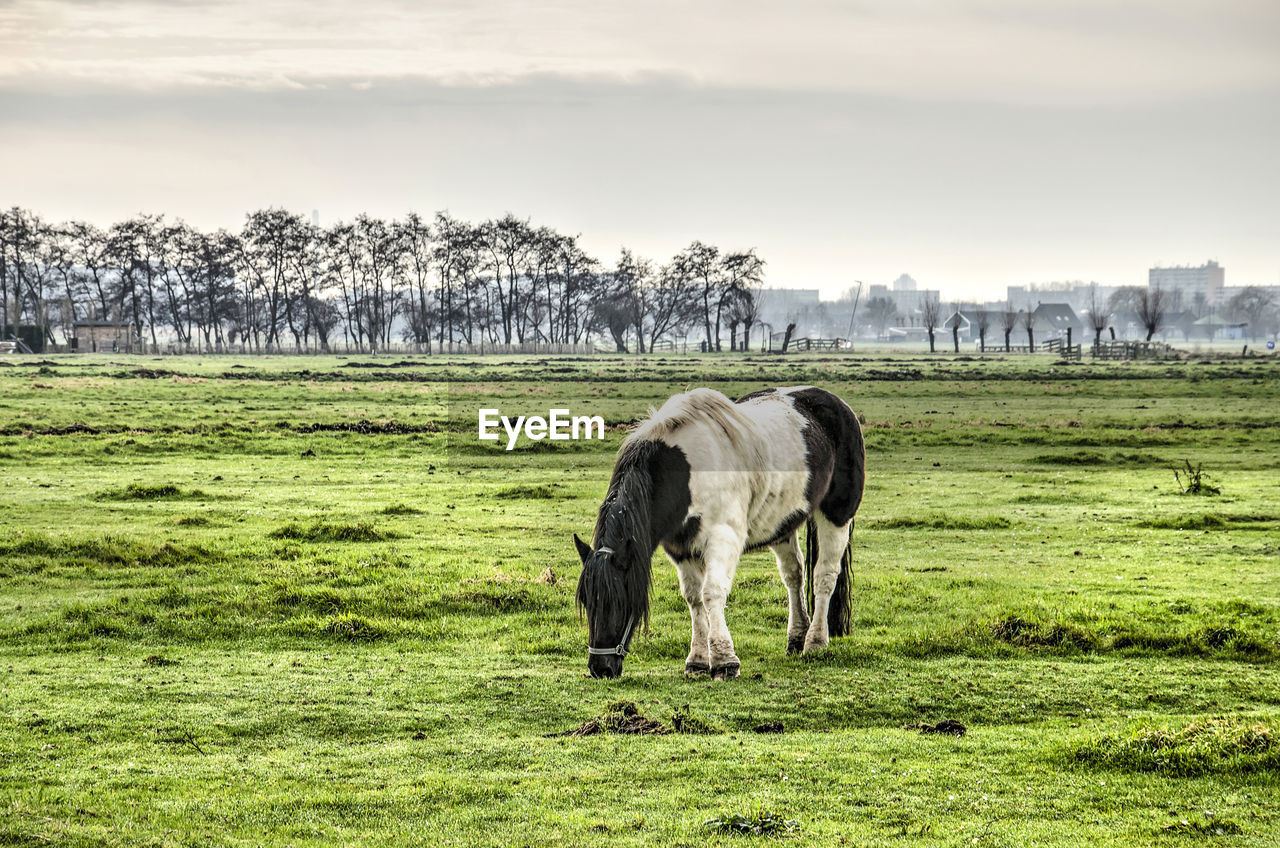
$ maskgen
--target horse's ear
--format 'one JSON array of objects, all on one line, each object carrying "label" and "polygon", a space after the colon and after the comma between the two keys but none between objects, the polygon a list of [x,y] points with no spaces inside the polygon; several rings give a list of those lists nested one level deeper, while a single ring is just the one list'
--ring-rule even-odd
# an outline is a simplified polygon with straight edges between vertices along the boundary
[{"label": "horse's ear", "polygon": [[581,560],[584,565],[593,552],[590,546],[579,538],[577,534],[574,534],[573,538],[578,553]]}]

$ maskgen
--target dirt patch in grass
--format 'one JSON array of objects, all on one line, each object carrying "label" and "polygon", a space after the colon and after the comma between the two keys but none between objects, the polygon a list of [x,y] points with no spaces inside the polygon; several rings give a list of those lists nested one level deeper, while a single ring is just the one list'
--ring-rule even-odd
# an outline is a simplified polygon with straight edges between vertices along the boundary
[{"label": "dirt patch in grass", "polygon": [[957,719],[944,719],[935,723],[922,722],[905,724],[902,729],[917,731],[922,734],[929,735],[946,735],[958,737],[963,737],[967,732],[967,727]]},{"label": "dirt patch in grass", "polygon": [[661,722],[645,717],[633,701],[616,701],[609,704],[603,714],[588,720],[577,727],[560,733],[550,734],[551,737],[581,737],[607,733],[629,735],[670,735],[674,730]]},{"label": "dirt patch in grass", "polygon": [[394,362],[380,362],[352,361],[339,366],[343,368],[364,369],[391,368],[398,368],[421,367],[427,363],[417,362],[409,360],[401,360]]},{"label": "dirt patch in grass", "polygon": [[1158,466],[1163,464],[1164,460],[1152,454],[1146,453],[1128,453],[1118,452],[1104,453],[1089,451],[1078,451],[1070,454],[1043,454],[1033,457],[1031,463],[1038,464],[1076,466],[1100,466],[1113,467]]},{"label": "dirt patch in grass", "polygon": [[494,493],[494,497],[500,499],[553,499],[558,496],[551,485],[521,485],[500,490]]},{"label": "dirt patch in grass", "polygon": [[896,517],[869,522],[871,529],[927,529],[950,530],[983,530],[1008,529],[1014,526],[1009,519],[999,516],[961,517],[933,514],[919,517]]},{"label": "dirt patch in grass", "polygon": [[1271,724],[1237,718],[1218,718],[1190,724],[1178,730],[1156,727],[1139,727],[1121,733],[1101,735],[1068,751],[1065,758],[1072,765],[1129,772],[1156,773],[1180,777],[1195,777],[1210,774],[1241,774],[1257,772],[1274,772],[1280,768],[1280,731]]},{"label": "dirt patch in grass", "polygon": [[152,654],[143,659],[143,663],[150,666],[161,667],[179,665],[181,661],[168,658],[162,655]]},{"label": "dirt patch in grass", "polygon": [[432,421],[419,424],[409,424],[393,421],[372,421],[363,419],[355,422],[295,422],[281,421],[276,426],[281,429],[289,429],[298,433],[333,432],[351,432],[363,435],[399,435],[441,432],[439,426]]},{"label": "dirt patch in grass", "polygon": [[379,530],[371,524],[365,522],[353,523],[333,523],[317,522],[306,526],[291,522],[268,534],[272,538],[312,542],[379,542],[400,537],[396,533]]},{"label": "dirt patch in grass", "polygon": [[785,728],[783,722],[779,721],[772,721],[757,725],[752,728],[752,732],[759,734],[780,734],[785,732]]}]

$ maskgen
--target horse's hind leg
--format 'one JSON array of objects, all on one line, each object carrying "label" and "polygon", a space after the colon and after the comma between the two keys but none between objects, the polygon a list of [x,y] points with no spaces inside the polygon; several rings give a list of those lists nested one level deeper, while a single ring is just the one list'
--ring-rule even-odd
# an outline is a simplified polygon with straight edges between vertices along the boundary
[{"label": "horse's hind leg", "polygon": [[814,570],[813,587],[814,607],[803,649],[807,652],[825,647],[829,643],[828,614],[830,602],[835,589],[841,568],[843,555],[849,541],[851,522],[838,526],[834,525],[819,512],[814,517],[818,535],[819,555]]},{"label": "horse's hind leg", "polygon": [[686,673],[693,674],[710,672],[707,613],[703,598],[704,569],[701,560],[686,559],[674,562],[679,578],[681,592],[689,607],[691,618],[691,632],[690,651],[686,661]]},{"label": "horse's hind leg", "polygon": [[810,621],[804,602],[803,585],[803,570],[797,532],[793,532],[786,540],[770,546],[775,555],[779,572],[788,594],[789,609],[787,635],[787,653],[798,653],[804,648],[806,636]]}]

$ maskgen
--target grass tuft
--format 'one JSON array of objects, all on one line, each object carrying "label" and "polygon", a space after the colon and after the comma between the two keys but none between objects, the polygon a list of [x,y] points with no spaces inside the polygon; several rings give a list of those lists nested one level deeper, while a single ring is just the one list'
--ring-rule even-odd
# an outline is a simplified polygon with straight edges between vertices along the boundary
[{"label": "grass tuft", "polygon": [[1009,519],[999,516],[963,517],[935,514],[920,517],[898,517],[878,520],[869,525],[874,529],[927,529],[950,530],[983,530],[1008,529],[1013,526]]},{"label": "grass tuft", "polygon": [[366,522],[339,524],[319,522],[304,526],[293,521],[267,534],[272,538],[314,542],[378,542],[400,537],[390,531],[380,531],[371,524]]},{"label": "grass tuft", "polygon": [[199,489],[183,490],[176,485],[169,483],[157,485],[129,484],[123,488],[105,491],[99,495],[99,500],[131,501],[136,500],[190,500],[211,499],[209,494]]},{"label": "grass tuft", "polygon": [[1219,513],[1200,513],[1158,517],[1137,522],[1136,526],[1147,529],[1167,529],[1189,531],[1202,531],[1235,529],[1254,530],[1274,529],[1270,526],[1280,521],[1280,516],[1265,514],[1237,515],[1227,515]]},{"label": "grass tuft", "polygon": [[720,815],[703,823],[703,827],[718,833],[736,835],[761,835],[774,836],[790,834],[799,830],[799,824],[796,820],[786,819],[779,815],[762,809],[746,814],[737,813]]},{"label": "grass tuft", "polygon": [[362,616],[348,613],[329,620],[324,626],[324,633],[349,641],[371,641],[381,638],[386,635],[386,629],[381,625]]},{"label": "grass tuft", "polygon": [[1214,837],[1240,834],[1244,831],[1238,823],[1230,819],[1219,819],[1207,813],[1203,819],[1189,818],[1163,826],[1162,830],[1169,833],[1181,835]]},{"label": "grass tuft", "polygon": [[1151,727],[1139,727],[1123,733],[1102,735],[1068,752],[1067,759],[1073,765],[1129,772],[1154,773],[1179,777],[1196,777],[1212,774],[1245,774],[1257,772],[1273,772],[1280,768],[1280,733],[1271,725],[1234,718],[1219,718],[1191,724],[1179,730]]},{"label": "grass tuft", "polygon": [[381,514],[391,516],[401,516],[421,514],[423,510],[401,503],[386,506],[379,511]]},{"label": "grass tuft", "polygon": [[678,734],[701,735],[710,735],[722,733],[723,731],[691,711],[690,704],[686,703],[679,707],[674,709],[671,722],[672,729]]},{"label": "grass tuft", "polygon": [[1059,622],[1044,624],[1016,615],[1000,619],[992,623],[989,628],[996,639],[1018,647],[1033,648],[1050,648],[1062,650],[1089,652],[1098,649],[1098,640],[1095,635],[1075,625]]}]

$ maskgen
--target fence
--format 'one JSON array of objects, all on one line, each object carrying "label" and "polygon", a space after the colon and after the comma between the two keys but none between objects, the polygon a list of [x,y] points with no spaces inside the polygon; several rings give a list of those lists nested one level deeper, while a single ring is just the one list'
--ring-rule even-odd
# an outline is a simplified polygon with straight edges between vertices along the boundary
[{"label": "fence", "polygon": [[49,345],[46,351],[62,353],[116,353],[150,355],[288,355],[306,356],[327,355],[399,354],[403,355],[422,354],[492,355],[511,354],[546,355],[590,355],[596,352],[595,344],[539,343],[508,344],[490,343],[407,343],[386,345],[371,349],[362,349],[352,345],[334,344],[327,350],[315,347],[298,347],[291,345],[214,344],[208,347],[167,344],[100,342],[93,348],[82,344],[78,349],[65,345]]},{"label": "fence", "polygon": [[788,351],[835,350],[845,349],[849,347],[848,339],[839,338],[817,338],[804,337],[791,339]]},{"label": "fence", "polygon": [[1106,360],[1159,359],[1176,358],[1178,354],[1174,348],[1162,342],[1112,341],[1095,343],[1091,351],[1093,358]]}]

